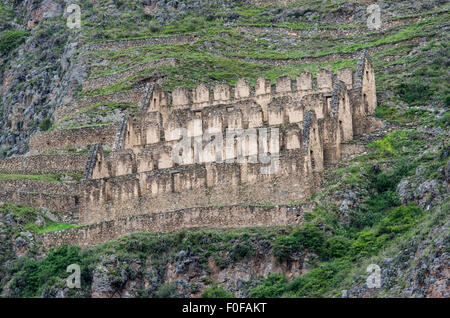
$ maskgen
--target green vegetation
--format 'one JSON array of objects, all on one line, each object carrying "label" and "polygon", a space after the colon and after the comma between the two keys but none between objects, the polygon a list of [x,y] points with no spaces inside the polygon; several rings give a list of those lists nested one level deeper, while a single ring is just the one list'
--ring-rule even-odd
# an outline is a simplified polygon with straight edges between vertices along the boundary
[{"label": "green vegetation", "polygon": [[222,287],[219,285],[213,285],[213,286],[206,288],[202,294],[202,298],[233,298],[234,296],[233,294],[227,291]]},{"label": "green vegetation", "polygon": [[405,83],[400,84],[397,88],[397,91],[403,100],[410,104],[417,104],[424,103],[433,95],[433,91],[431,89],[429,84],[421,82],[418,79],[413,82]]},{"label": "green vegetation", "polygon": [[443,128],[448,128],[450,125],[450,111],[446,111],[440,119],[439,121],[439,125]]},{"label": "green vegetation", "polygon": [[348,247],[348,240],[341,237],[330,237],[334,242],[339,241],[339,254],[334,254],[333,260],[325,263],[320,263],[308,273],[297,277],[289,283],[284,276],[280,274],[272,274],[257,287],[251,290],[252,297],[278,297],[283,295],[294,297],[322,297],[337,288],[341,282],[350,272],[355,263],[367,256],[374,255],[388,245],[390,239],[389,235],[403,233],[419,221],[422,214],[421,209],[415,206],[401,206],[391,211],[379,224],[376,230],[361,231],[349,250]]},{"label": "green vegetation", "polygon": [[4,55],[8,55],[8,54],[22,43],[26,40],[25,39],[30,35],[27,31],[14,29],[13,30],[9,30],[3,31],[0,37],[0,54]]},{"label": "green vegetation", "polygon": [[43,131],[48,131],[52,126],[52,122],[50,118],[45,118],[39,125],[40,130]]},{"label": "green vegetation", "polygon": [[434,117],[430,111],[418,108],[411,107],[405,110],[402,110],[394,107],[390,107],[386,105],[379,105],[376,109],[375,116],[393,122],[400,124],[413,123],[423,123],[432,126],[436,126],[444,122],[445,122],[445,116],[438,124],[434,119]]},{"label": "green vegetation", "polygon": [[[67,278],[70,274],[66,272],[67,264],[83,264],[83,259],[80,254],[80,247],[70,247],[64,246],[49,253],[46,258],[40,261],[24,258],[20,258],[17,262],[11,265],[8,269],[14,276],[10,286],[15,290],[20,291],[20,295],[16,296],[27,297],[33,297],[43,292],[46,288],[58,282],[57,276]],[[89,277],[85,267],[83,267],[81,277],[82,281],[82,285],[86,285],[86,278]]]},{"label": "green vegetation", "polygon": [[[22,225],[23,229],[27,231],[31,231],[38,234],[43,233],[60,230],[67,229],[80,226],[71,224],[52,221],[49,217],[44,214],[38,209],[32,207],[21,205],[16,205],[9,203],[5,203],[0,206],[0,213],[5,212],[12,213],[14,217],[18,219]],[[37,222],[38,218],[40,218],[41,222],[39,225]],[[58,214],[58,212],[52,211],[53,214]]]},{"label": "green vegetation", "polygon": [[36,229],[35,232],[38,234],[46,233],[51,232],[69,229],[72,228],[74,228],[82,226],[83,225],[77,225],[66,223],[61,223],[55,222],[45,227],[40,229]]},{"label": "green vegetation", "polygon": [[284,275],[280,274],[271,273],[260,285],[251,290],[250,296],[254,298],[265,298],[280,297],[285,291],[285,287],[287,283],[287,279]]},{"label": "green vegetation", "polygon": [[[294,78],[301,70],[316,73],[319,68],[329,68],[334,71],[343,67],[355,67],[355,59],[349,59],[330,62],[300,62],[278,66],[265,63],[263,59],[278,59],[317,58],[330,54],[355,52],[368,48],[397,43],[423,36],[431,36],[437,32],[437,28],[445,22],[445,16],[432,17],[405,27],[391,29],[388,36],[382,37],[376,33],[367,35],[367,37],[349,36],[338,42],[334,38],[314,37],[307,38],[284,45],[277,45],[278,41],[282,41],[282,37],[273,35],[269,38],[255,34],[242,33],[232,28],[224,29],[207,28],[204,32],[199,32],[200,39],[196,43],[182,44],[164,44],[120,50],[86,52],[89,56],[106,58],[111,61],[107,68],[95,70],[90,77],[95,77],[127,69],[134,65],[164,58],[176,58],[181,64],[177,66],[162,66],[149,68],[138,74],[122,80],[120,83],[98,90],[83,92],[84,95],[95,95],[128,90],[141,80],[148,77],[166,75],[162,83],[163,87],[169,91],[178,86],[194,87],[202,82],[207,83],[226,82],[233,86],[239,77],[245,78],[253,84],[257,76],[262,75],[274,81],[277,76],[288,75]],[[402,97],[417,104],[433,95],[437,84],[443,90],[442,83],[433,80],[425,89],[421,89],[415,84],[402,82],[394,85]],[[380,51],[380,58],[375,57],[375,63],[386,64],[384,54],[395,55],[398,51],[412,44],[403,44]],[[428,72],[424,66],[420,72],[425,76],[435,76],[436,71]],[[377,85],[384,86],[384,74],[380,79],[377,74]],[[433,63],[431,67],[440,67],[442,64]],[[445,41],[438,46],[445,48]]]}]

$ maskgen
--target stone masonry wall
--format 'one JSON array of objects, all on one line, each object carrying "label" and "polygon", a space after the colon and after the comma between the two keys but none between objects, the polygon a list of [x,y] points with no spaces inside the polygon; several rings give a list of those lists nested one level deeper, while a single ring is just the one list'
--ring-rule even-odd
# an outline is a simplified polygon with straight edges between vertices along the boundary
[{"label": "stone masonry wall", "polygon": [[105,125],[107,126],[88,127],[76,129],[61,130],[57,130],[35,134],[30,137],[29,148],[30,151],[43,151],[55,149],[59,149],[69,147],[75,147],[86,146],[98,142],[109,144],[113,144],[117,128],[117,125]]},{"label": "stone masonry wall", "polygon": [[41,193],[43,192],[24,192],[13,190],[15,191],[0,191],[0,201],[9,202],[15,204],[25,205],[30,206],[37,208],[46,208],[57,211],[62,211],[77,212],[79,205],[79,197],[75,195],[67,194]]},{"label": "stone masonry wall", "polygon": [[134,39],[114,41],[108,41],[89,44],[83,47],[86,51],[107,50],[121,50],[135,47],[144,46],[156,45],[161,44],[179,44],[192,43],[197,41],[199,37],[196,35],[175,35],[177,36],[157,37],[138,39]]},{"label": "stone masonry wall", "polygon": [[77,245],[85,247],[109,241],[131,233],[148,232],[165,232],[185,228],[197,228],[201,227],[216,228],[232,227],[233,228],[259,226],[279,226],[294,225],[302,222],[304,213],[301,206],[281,206],[265,207],[257,206],[253,207],[243,206],[229,206],[225,207],[218,207],[196,208],[143,215],[137,215],[126,218],[118,219],[110,221],[104,221],[86,226],[68,229],[69,230],[45,233],[40,236],[40,241],[42,242],[45,249],[55,248],[63,244]]},{"label": "stone masonry wall", "polygon": [[302,150],[292,150],[282,154],[279,160],[279,168],[274,174],[263,174],[261,168],[271,166],[259,163],[245,164],[211,163],[207,165],[196,165],[182,166],[104,179],[96,179],[87,180],[82,183],[80,222],[86,224],[133,215],[159,212],[168,210],[201,206],[228,205],[244,203],[273,204],[285,204],[307,200],[312,194],[320,177],[313,174],[310,164]]},{"label": "stone masonry wall", "polygon": [[132,103],[137,105],[140,103],[142,96],[142,89],[132,89],[132,90],[120,92],[111,93],[111,94],[91,96],[86,98],[75,101],[67,105],[57,108],[54,113],[54,118],[56,122],[86,107],[100,103],[105,103],[114,102],[118,103],[123,102],[127,102]]},{"label": "stone masonry wall", "polygon": [[80,188],[78,182],[53,182],[37,180],[19,179],[5,179],[0,181],[0,201],[8,202],[16,204],[26,205],[38,208],[46,208],[57,211],[69,211],[74,212],[78,211],[80,195]]},{"label": "stone masonry wall", "polygon": [[133,67],[127,70],[115,73],[97,78],[93,78],[85,81],[82,84],[83,91],[99,89],[114,85],[131,76],[139,72],[151,67],[158,66],[176,66],[177,64],[176,59],[170,58],[169,59],[165,59],[153,61],[141,64]]},{"label": "stone masonry wall", "polygon": [[[323,167],[336,164],[341,159],[341,143],[352,140],[355,127],[361,131],[367,116],[374,111],[370,105],[375,100],[373,69],[365,51],[359,59],[356,74],[350,68],[339,70],[337,76],[326,70],[319,70],[315,81],[310,73],[302,72],[294,82],[287,76],[278,77],[273,87],[267,79],[260,77],[253,88],[243,79],[239,79],[234,88],[224,83],[216,84],[212,89],[203,83],[192,90],[178,86],[171,92],[165,92],[156,84],[147,85],[136,121],[129,118],[123,121],[117,134],[113,152],[107,159],[98,145],[91,149],[89,171],[85,173],[86,179],[82,185],[80,220],[84,223],[91,223],[133,215],[160,212],[178,208],[246,203],[268,204],[272,203],[283,204],[309,199],[316,188],[318,173]],[[244,129],[258,131],[253,138],[233,140],[230,145],[221,137]],[[276,160],[270,159],[279,168],[267,174],[261,171],[269,166],[258,160],[261,154],[279,154]],[[259,130],[264,127],[277,130],[274,140],[260,139]],[[204,136],[215,130],[214,143]],[[179,144],[186,136],[189,144],[185,147]],[[184,136],[180,135],[179,128],[184,128]],[[239,149],[244,153],[238,159]]]},{"label": "stone masonry wall", "polygon": [[33,192],[35,193],[44,191],[50,194],[66,194],[79,195],[80,189],[78,182],[57,182],[36,180],[22,179],[0,179],[0,188],[3,191],[12,191]]},{"label": "stone masonry wall", "polygon": [[86,154],[73,154],[69,155],[41,155],[13,157],[0,160],[0,174],[46,174],[59,173],[82,172],[84,171],[87,158]]}]

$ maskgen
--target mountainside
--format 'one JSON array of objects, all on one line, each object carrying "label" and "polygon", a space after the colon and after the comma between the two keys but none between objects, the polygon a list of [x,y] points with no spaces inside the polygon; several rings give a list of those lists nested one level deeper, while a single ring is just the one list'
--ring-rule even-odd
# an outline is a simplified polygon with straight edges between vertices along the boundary
[{"label": "mountainside", "polygon": [[[449,185],[450,181],[449,98],[448,2],[443,0],[377,2],[382,14],[379,30],[368,28],[368,7],[373,1],[217,1],[87,0],[72,1],[81,7],[81,27],[71,29],[66,24],[68,2],[56,0],[1,1],[0,9],[0,159],[10,159],[0,166],[0,220],[0,296],[5,297],[450,297],[449,278]],[[88,159],[90,143],[73,143],[75,137],[93,131],[106,136],[103,153],[108,159],[113,149],[113,139],[125,116],[135,119],[145,98],[137,93],[155,83],[172,94],[179,85],[192,90],[202,83],[210,86],[220,83],[235,85],[241,77],[254,86],[261,75],[274,83],[283,74],[295,79],[302,70],[315,74],[323,67],[335,73],[342,68],[358,69],[357,60],[362,52],[369,54],[375,71],[377,103],[371,129],[342,144],[352,151],[337,164],[327,166],[317,176],[318,191],[306,202],[299,198],[286,206],[302,215],[301,223],[292,226],[181,229],[164,233],[137,233],[91,247],[63,246],[49,251],[44,248],[41,237],[44,233],[83,227],[76,222],[79,186]],[[70,289],[66,284],[68,264],[79,264],[81,268],[81,288]],[[41,156],[60,158],[62,169],[39,163],[32,169],[23,164]],[[381,286],[373,288],[368,283],[368,267],[371,263],[380,267]],[[278,212],[279,201],[266,204],[242,205],[242,211],[257,207]],[[53,137],[67,134],[70,142],[64,144]],[[47,209],[48,201],[61,209]],[[44,188],[37,193],[34,182]],[[13,169],[6,165],[18,159]],[[8,196],[19,188],[20,195]]]}]

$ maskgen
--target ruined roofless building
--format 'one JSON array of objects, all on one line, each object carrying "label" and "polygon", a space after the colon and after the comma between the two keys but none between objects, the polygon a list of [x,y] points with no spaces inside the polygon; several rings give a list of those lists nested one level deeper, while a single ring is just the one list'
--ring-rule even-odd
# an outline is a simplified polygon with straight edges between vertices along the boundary
[{"label": "ruined roofless building", "polygon": [[[212,87],[202,83],[193,90],[179,87],[168,93],[155,83],[148,83],[145,87],[75,100],[58,108],[55,117],[56,121],[99,102],[130,102],[140,105],[138,112],[119,124],[71,129],[57,129],[35,134],[30,137],[28,155],[0,160],[0,173],[15,174],[51,174],[84,173],[81,181],[56,182],[24,178],[0,180],[0,201],[59,211],[63,221],[85,225],[64,230],[40,234],[41,240],[46,248],[67,244],[87,246],[104,242],[130,233],[170,231],[182,228],[205,227],[212,228],[229,227],[295,225],[302,221],[304,213],[312,209],[311,196],[320,190],[322,171],[334,167],[336,163],[363,151],[358,143],[350,143],[354,136],[369,132],[379,124],[372,115],[377,107],[374,71],[369,57],[364,51],[357,61],[356,72],[351,68],[339,69],[335,75],[327,70],[319,70],[314,79],[311,73],[301,72],[294,81],[288,76],[277,77],[275,85],[263,77],[258,78],[253,87],[240,78],[233,87],[221,82]],[[84,149],[90,147],[89,152],[67,152],[66,148]]]},{"label": "ruined roofless building", "polygon": [[112,153],[106,157],[100,142],[91,146],[80,190],[79,223],[86,224],[151,213],[210,206],[229,206],[239,204],[289,204],[293,202],[307,201],[318,188],[320,171],[338,162],[341,158],[342,144],[367,131],[370,127],[368,116],[374,113],[376,105],[376,95],[374,71],[369,57],[364,51],[357,62],[356,72],[351,68],[339,69],[336,75],[327,70],[319,70],[314,80],[311,73],[301,72],[293,82],[288,76],[278,77],[275,85],[263,77],[258,78],[253,88],[245,80],[239,79],[234,88],[222,82],[212,88],[202,83],[192,90],[181,87],[175,88],[170,94],[154,83],[148,84],[142,98],[140,109],[134,118],[125,118],[118,128]]}]

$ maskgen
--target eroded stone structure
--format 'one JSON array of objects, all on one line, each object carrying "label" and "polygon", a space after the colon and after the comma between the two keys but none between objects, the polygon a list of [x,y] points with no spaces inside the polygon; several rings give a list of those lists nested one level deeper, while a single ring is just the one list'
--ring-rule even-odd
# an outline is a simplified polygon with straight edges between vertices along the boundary
[{"label": "eroded stone structure", "polygon": [[[336,74],[326,70],[320,70],[314,75],[303,71],[294,80],[286,76],[277,78],[274,85],[267,79],[259,76],[252,87],[245,79],[239,79],[234,87],[222,82],[212,87],[202,83],[193,89],[178,87],[171,92],[164,91],[155,81],[148,81],[145,88],[82,99],[60,108],[55,117],[60,119],[87,106],[104,101],[140,103],[139,111],[132,117],[124,118],[121,124],[44,132],[30,138],[30,152],[29,156],[0,160],[0,172],[12,174],[83,174],[81,181],[73,180],[58,183],[31,178],[0,180],[0,201],[10,202],[65,211],[71,221],[88,226],[55,233],[42,234],[44,245],[50,247],[66,243],[88,245],[140,231],[163,231],[186,227],[206,226],[211,227],[260,225],[264,226],[293,224],[299,221],[312,194],[317,191],[321,181],[321,171],[336,164],[340,159],[347,159],[359,151],[358,145],[346,143],[358,135],[369,131],[374,124],[373,115],[376,105],[376,96],[374,71],[369,57],[364,52],[357,61],[356,72],[351,68],[339,69]],[[68,146],[82,151],[77,154],[67,154]],[[89,154],[83,152],[86,146],[90,146]]]},{"label": "eroded stone structure", "polygon": [[[193,89],[178,87],[168,93],[155,83],[148,84],[142,98],[140,110],[134,118],[125,118],[118,128],[112,153],[108,157],[104,155],[101,144],[95,144],[91,148],[81,188],[80,223],[90,223],[114,219],[127,216],[203,206],[246,204],[285,204],[307,200],[316,189],[319,178],[318,174],[325,166],[337,163],[341,156],[341,144],[366,131],[368,123],[367,116],[374,113],[376,105],[376,96],[374,71],[369,57],[364,52],[358,60],[356,73],[350,68],[339,69],[336,75],[327,70],[319,70],[315,80],[311,73],[300,73],[294,81],[286,76],[278,78],[275,85],[263,77],[257,78],[254,88],[240,78],[233,88],[223,82],[212,87],[202,84]],[[275,154],[277,168],[269,173],[261,173],[275,162],[260,159]],[[181,140],[190,140],[188,144],[180,147]],[[227,137],[234,134],[232,142]]]}]

